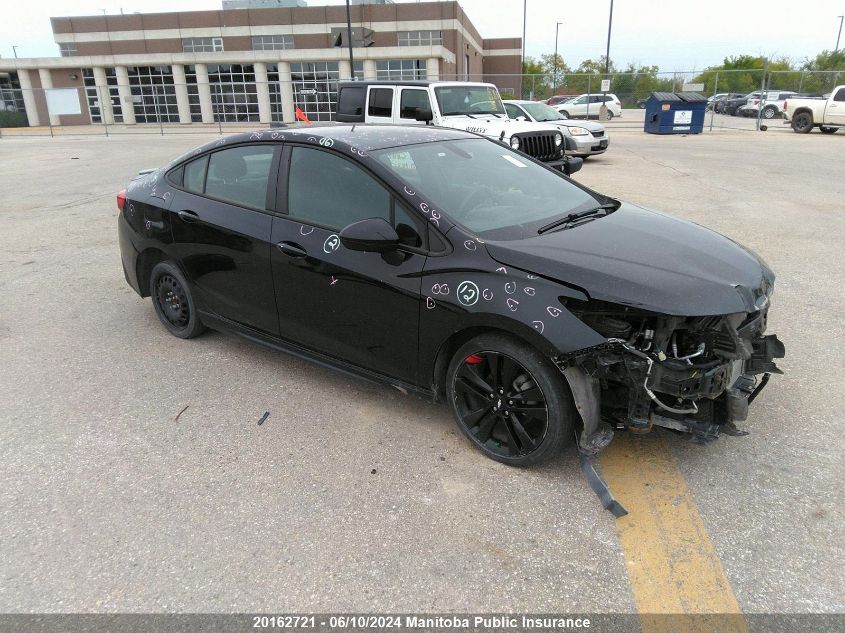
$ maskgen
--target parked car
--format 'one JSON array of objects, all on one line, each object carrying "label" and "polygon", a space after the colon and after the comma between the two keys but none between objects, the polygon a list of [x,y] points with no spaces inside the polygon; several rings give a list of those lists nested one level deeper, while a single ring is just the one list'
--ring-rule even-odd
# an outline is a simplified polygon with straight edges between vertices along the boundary
[{"label": "parked car", "polygon": [[504,105],[509,118],[516,120],[525,120],[540,123],[550,123],[556,125],[564,135],[565,145],[567,153],[584,158],[603,153],[607,150],[609,142],[605,128],[601,124],[590,121],[579,121],[566,119],[556,110],[552,107],[542,103],[522,100],[505,100]]},{"label": "parked car", "polygon": [[338,104],[336,118],[338,122],[357,123],[430,124],[473,132],[506,144],[571,175],[581,168],[582,158],[566,156],[562,131],[555,125],[508,119],[500,94],[495,85],[487,83],[436,81],[357,81],[340,83],[338,87]]},{"label": "parked car", "polygon": [[601,114],[601,109],[602,105],[606,105],[605,119],[609,120],[614,117],[622,117],[622,112],[621,103],[617,96],[610,93],[605,94],[583,94],[573,98],[556,107],[561,114],[566,118],[593,118],[598,119]]},{"label": "parked car", "polygon": [[712,101],[712,108],[715,113],[724,113],[727,101],[734,99],[744,98],[747,96],[742,93],[721,93],[716,95],[717,98]]},{"label": "parked car", "polygon": [[783,111],[786,121],[791,123],[792,129],[799,133],[809,133],[814,127],[818,127],[822,133],[832,134],[845,125],[845,85],[838,85],[828,97],[819,97],[787,98],[783,104]]},{"label": "parked car", "polygon": [[[759,96],[749,99],[746,104],[738,108],[737,113],[742,116],[755,117],[759,116],[765,119],[781,118],[783,115],[781,108],[783,100],[797,95],[794,91],[768,91],[763,94],[762,100]],[[762,102],[762,112],[761,109],[761,100]]]},{"label": "parked car", "polygon": [[759,98],[760,92],[758,91],[730,99],[725,100],[723,110],[724,113],[730,115],[737,115],[740,107],[747,104],[750,99]]},{"label": "parked car", "polygon": [[[775,275],[760,258],[734,241],[693,223],[627,204],[581,186],[555,170],[500,143],[465,131],[435,127],[355,124],[257,131],[218,139],[133,180],[117,197],[119,246],[125,280],[141,297],[150,297],[162,327],[178,338],[191,339],[211,328],[449,404],[459,429],[483,454],[509,465],[530,465],[554,457],[577,431],[580,449],[594,455],[612,439],[613,425],[645,431],[656,425],[692,433],[702,441],[736,429],[783,354],[783,345],[765,329]],[[124,334],[137,337],[139,330],[128,322]],[[166,368],[177,383],[190,378]]]}]

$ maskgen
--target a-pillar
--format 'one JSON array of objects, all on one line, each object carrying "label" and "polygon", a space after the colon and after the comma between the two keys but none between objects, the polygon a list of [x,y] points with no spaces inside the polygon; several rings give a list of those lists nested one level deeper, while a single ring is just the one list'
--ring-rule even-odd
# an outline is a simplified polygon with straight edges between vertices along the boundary
[{"label": "a-pillar", "polygon": [[121,105],[121,111],[124,124],[132,125],[136,123],[134,104],[130,87],[127,67],[123,66],[116,66],[115,71],[118,87],[118,92]]},{"label": "a-pillar", "polygon": [[439,62],[438,58],[428,58],[426,61],[426,76],[429,81],[435,81],[439,80]]},{"label": "a-pillar", "polygon": [[214,123],[214,115],[210,89],[208,70],[206,64],[197,63],[195,66],[199,98],[200,102],[202,123]]},{"label": "a-pillar", "polygon": [[29,126],[34,127],[40,125],[40,120],[38,115],[36,101],[30,77],[29,70],[25,69],[17,69],[18,80],[21,87],[25,110]]},{"label": "a-pillar", "polygon": [[49,114],[49,102],[46,96],[46,91],[53,88],[52,78],[50,70],[46,68],[42,68],[38,70],[42,88],[45,92],[45,100],[47,100],[48,113],[50,125],[55,126],[60,125],[59,115]]},{"label": "a-pillar", "polygon": [[178,64],[173,64],[172,69],[177,106],[180,124],[190,124],[191,120],[190,105],[185,70],[184,65]]},{"label": "a-pillar", "polygon": [[267,68],[266,63],[262,62],[254,62],[254,68],[259,116],[259,123],[270,123],[271,119],[271,108]]},{"label": "a-pillar", "polygon": [[295,122],[295,104],[293,86],[291,72],[289,63],[281,60],[278,65],[279,78],[283,116],[283,121],[287,123]]},{"label": "a-pillar", "polygon": [[94,67],[93,71],[98,101],[100,105],[101,118],[103,123],[107,125],[114,124],[113,110],[105,68],[101,67]]}]

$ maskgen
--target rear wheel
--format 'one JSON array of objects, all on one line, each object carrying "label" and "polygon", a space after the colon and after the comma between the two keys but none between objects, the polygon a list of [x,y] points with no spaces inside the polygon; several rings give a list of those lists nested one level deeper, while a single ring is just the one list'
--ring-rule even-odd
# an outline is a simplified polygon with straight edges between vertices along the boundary
[{"label": "rear wheel", "polygon": [[570,118],[570,113],[564,110],[560,110],[562,111],[559,111],[563,118]]},{"label": "rear wheel", "polygon": [[827,134],[831,134],[835,133],[838,129],[839,128],[832,127],[822,126],[819,128],[821,132]]},{"label": "rear wheel", "polygon": [[812,130],[813,124],[812,115],[808,112],[800,112],[793,117],[792,122],[792,127],[795,132],[807,134]]},{"label": "rear wheel", "polygon": [[604,118],[609,121],[609,120],[613,119],[614,115],[613,112],[608,109]]},{"label": "rear wheel", "polygon": [[773,106],[768,106],[763,109],[762,113],[762,117],[766,119],[773,119],[777,113],[777,109]]},{"label": "rear wheel", "polygon": [[561,373],[550,360],[525,343],[500,334],[484,334],[463,345],[455,355],[448,368],[447,383],[449,401],[458,427],[485,455],[497,461],[514,466],[528,466],[546,461],[558,454],[571,438],[576,414],[570,392]]},{"label": "rear wheel", "polygon": [[200,320],[187,282],[179,269],[170,262],[161,262],[153,268],[150,278],[150,292],[155,311],[161,322],[170,333],[177,337],[187,339],[196,337],[206,329]]}]

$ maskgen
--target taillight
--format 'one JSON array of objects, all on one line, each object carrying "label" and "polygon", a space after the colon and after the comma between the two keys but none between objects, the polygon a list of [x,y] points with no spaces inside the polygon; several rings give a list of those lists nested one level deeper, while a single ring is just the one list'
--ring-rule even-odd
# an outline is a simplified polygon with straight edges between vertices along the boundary
[{"label": "taillight", "polygon": [[122,211],[124,207],[126,198],[126,189],[120,191],[117,195],[117,206],[120,211]]},{"label": "taillight", "polygon": [[782,110],[783,108],[784,112],[787,108],[787,100],[784,100],[783,106]]},{"label": "taillight", "polygon": [[620,106],[621,106],[621,105],[620,101],[615,101],[615,103],[614,101],[615,105]]}]

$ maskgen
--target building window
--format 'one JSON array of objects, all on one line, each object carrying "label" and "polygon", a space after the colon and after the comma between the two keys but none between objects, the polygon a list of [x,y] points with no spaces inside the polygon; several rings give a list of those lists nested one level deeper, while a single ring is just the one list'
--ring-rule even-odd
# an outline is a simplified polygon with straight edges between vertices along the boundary
[{"label": "building window", "polygon": [[202,117],[199,93],[197,84],[196,69],[194,65],[185,65],[186,86],[188,95],[189,109],[191,122],[202,122]]},{"label": "building window", "polygon": [[208,71],[214,120],[224,122],[259,122],[258,101],[254,69],[254,65],[226,64],[208,64]]},{"label": "building window", "polygon": [[464,70],[465,70],[464,75],[464,79],[465,81],[469,81],[470,73],[470,58],[469,54],[464,55],[465,59]]},{"label": "building window", "polygon": [[103,123],[100,99],[110,99],[114,123],[123,123],[122,109],[116,75],[114,68],[105,68],[107,83],[107,88],[97,88],[93,68],[82,68],[82,75],[91,123]]},{"label": "building window", "polygon": [[18,76],[16,72],[11,72],[7,74],[4,73],[0,74],[0,110],[11,113],[16,112],[21,113],[25,121],[25,106],[23,96],[23,92],[20,86]]},{"label": "building window", "polygon": [[391,80],[421,80],[426,79],[426,65],[425,60],[382,60],[376,62],[376,79],[380,81]]},{"label": "building window", "polygon": [[337,99],[337,84],[339,77],[339,68],[337,62],[320,62],[290,63],[295,103],[311,121],[326,121],[333,120],[336,109]]},{"label": "building window", "polygon": [[364,80],[364,76],[363,61],[353,61],[353,78],[356,80]]},{"label": "building window", "polygon": [[59,43],[60,56],[65,57],[69,56],[73,56],[77,54],[77,45],[74,41],[70,43]]},{"label": "building window", "polygon": [[137,123],[179,122],[178,109],[171,66],[152,66],[150,67],[128,67],[129,85],[133,102],[135,115]]},{"label": "building window", "polygon": [[267,63],[268,88],[270,103],[270,117],[271,121],[283,122],[283,107],[279,79],[278,64],[272,63]]},{"label": "building window", "polygon": [[200,37],[196,38],[186,38],[182,39],[183,52],[199,53],[200,52],[217,52],[224,51],[223,41],[222,37]]},{"label": "building window", "polygon": [[441,31],[398,31],[398,46],[442,45],[442,35]]},{"label": "building window", "polygon": [[252,49],[258,51],[286,50],[294,48],[293,35],[265,35],[263,36],[252,36]]}]

